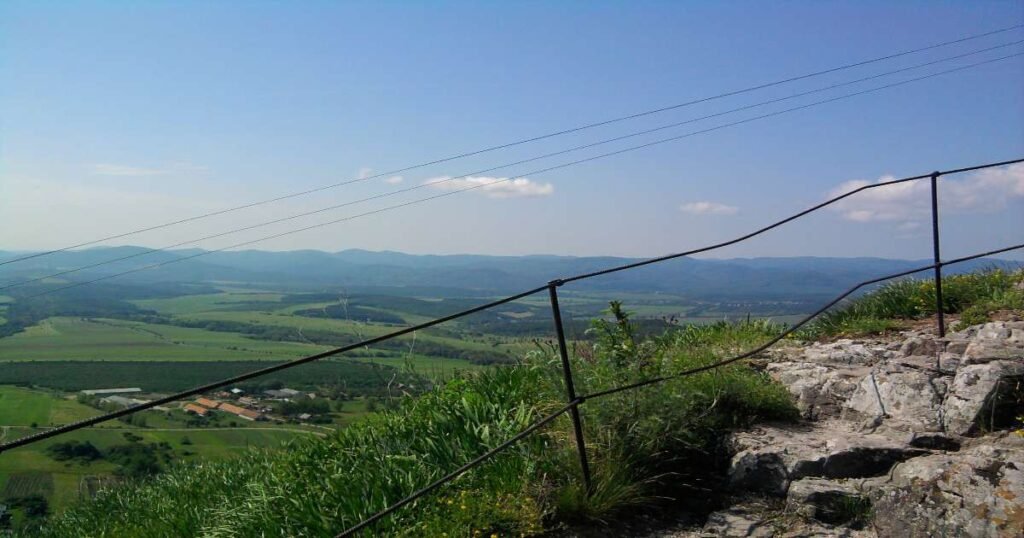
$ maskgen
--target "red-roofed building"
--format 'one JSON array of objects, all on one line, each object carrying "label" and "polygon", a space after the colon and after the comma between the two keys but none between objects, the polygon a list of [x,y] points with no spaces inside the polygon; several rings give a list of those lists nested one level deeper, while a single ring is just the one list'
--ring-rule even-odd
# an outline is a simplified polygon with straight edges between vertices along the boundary
[{"label": "red-roofed building", "polygon": [[209,399],[205,398],[199,398],[194,402],[199,405],[200,405],[209,409],[217,409],[222,404],[214,400]]},{"label": "red-roofed building", "polygon": [[188,403],[184,407],[185,412],[189,413],[193,413],[199,416],[206,416],[209,411],[208,409],[199,405]]},{"label": "red-roofed building", "polygon": [[224,403],[218,408],[222,411],[233,414],[248,420],[258,420],[262,418],[262,414],[257,412],[239,407],[232,404]]}]

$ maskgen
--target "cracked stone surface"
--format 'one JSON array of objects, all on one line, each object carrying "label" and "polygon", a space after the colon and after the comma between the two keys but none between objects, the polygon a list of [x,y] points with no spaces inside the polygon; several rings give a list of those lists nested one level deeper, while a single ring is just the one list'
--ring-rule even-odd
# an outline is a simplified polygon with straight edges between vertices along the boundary
[{"label": "cracked stone surface", "polygon": [[801,423],[760,425],[731,434],[728,486],[738,500],[709,516],[704,526],[656,533],[651,537],[875,537],[922,538],[935,536],[1024,537],[1024,439],[1005,430],[1024,410],[1024,321],[1002,321],[978,325],[938,338],[931,329],[905,331],[897,337],[852,339],[802,345],[791,342],[765,353],[764,371],[789,389],[803,416]]},{"label": "cracked stone surface", "polygon": [[[897,536],[901,538],[940,536],[1000,537],[1024,536],[1024,439],[1005,432],[985,433],[1008,426],[998,418],[1006,405],[1018,413],[1024,378],[1024,321],[1006,321],[974,326],[938,339],[931,330],[907,331],[897,339],[843,340],[782,348],[769,353],[765,371],[790,390],[805,420],[801,424],[761,425],[732,435],[729,484],[737,494],[785,498],[786,512],[800,516],[799,521],[780,520],[742,503],[713,514],[698,536]],[[867,502],[874,503],[871,525],[863,529],[851,529],[841,522]]]},{"label": "cracked stone surface", "polygon": [[866,478],[885,474],[898,462],[927,453],[922,449],[912,447],[905,442],[881,434],[866,434],[856,431],[844,420],[808,425],[760,426],[745,432],[735,434],[732,439],[735,455],[732,459],[728,475],[731,487],[736,490],[751,491],[785,497],[792,481],[807,477],[840,478]]},{"label": "cracked stone surface", "polygon": [[945,414],[944,423],[946,431],[960,435],[972,434],[985,426],[986,412],[991,410],[991,400],[1005,387],[1020,382],[1020,378],[1024,376],[1024,359],[992,361],[982,364],[969,364],[958,370],[950,388],[950,393],[944,405]]},{"label": "cracked stone surface", "polygon": [[1015,537],[1024,536],[1024,438],[1007,435],[992,443],[986,443],[955,453],[929,455],[902,463],[894,471],[892,481],[872,491],[875,514],[874,522],[880,536],[930,536]]}]

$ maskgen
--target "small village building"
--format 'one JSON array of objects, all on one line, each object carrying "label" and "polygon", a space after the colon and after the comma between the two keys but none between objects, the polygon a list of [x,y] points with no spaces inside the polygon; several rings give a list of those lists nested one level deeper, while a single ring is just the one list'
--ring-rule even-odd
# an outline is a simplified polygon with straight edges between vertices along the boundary
[{"label": "small village building", "polygon": [[233,405],[234,404],[222,403],[219,409],[222,411],[233,414],[247,420],[253,421],[262,419],[263,415],[258,412]]},{"label": "small village building", "polygon": [[239,403],[245,406],[255,406],[260,402],[256,398],[245,396],[238,399]]},{"label": "small village building", "polygon": [[195,404],[189,403],[184,406],[185,413],[192,413],[201,417],[206,417],[209,411],[207,408]]},{"label": "small village building", "polygon": [[209,409],[216,409],[222,405],[220,402],[206,398],[199,398],[194,402],[199,405],[200,405]]},{"label": "small village building", "polygon": [[263,420],[265,419],[264,415],[258,412],[249,409],[245,409],[238,415],[241,417],[252,421]]},{"label": "small village building", "polygon": [[82,390],[81,393],[88,395],[111,395],[115,394],[138,393],[142,392],[141,388],[133,387],[135,388],[116,388],[100,389]]},{"label": "small village building", "polygon": [[282,389],[272,389],[264,391],[264,395],[265,394],[272,398],[277,399],[289,399],[299,395],[300,392],[292,389],[284,388]]},{"label": "small village building", "polygon": [[139,404],[146,403],[145,401],[136,399],[129,398],[122,396],[115,395],[105,397],[99,400],[102,403],[116,405],[122,407],[131,407]]},{"label": "small village building", "polygon": [[304,413],[299,415],[298,416],[299,420],[305,421],[311,419],[312,415],[308,413]]},{"label": "small village building", "polygon": [[232,395],[238,396],[245,393],[243,390],[238,388],[232,388],[230,391]]},{"label": "small village building", "polygon": [[233,414],[237,414],[244,410],[244,409],[235,405],[227,403],[223,403],[220,407],[221,411]]}]

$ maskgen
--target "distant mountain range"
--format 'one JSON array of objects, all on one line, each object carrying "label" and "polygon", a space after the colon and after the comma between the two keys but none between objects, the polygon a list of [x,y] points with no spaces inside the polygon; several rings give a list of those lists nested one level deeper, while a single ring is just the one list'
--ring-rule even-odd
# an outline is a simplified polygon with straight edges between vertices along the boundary
[{"label": "distant mountain range", "polygon": [[[142,246],[104,247],[58,253],[0,267],[0,281],[6,284],[121,258],[131,258],[65,275],[60,278],[72,282],[96,279],[157,264],[161,265],[104,281],[126,285],[149,285],[157,283],[232,283],[298,291],[339,289],[405,292],[420,290],[446,295],[488,295],[512,292],[538,286],[550,280],[639,261],[635,258],[554,256],[416,255],[385,251],[348,250],[335,253],[310,250],[271,252],[257,250],[207,253],[196,249],[149,253]],[[696,299],[759,299],[770,300],[807,299],[832,295],[862,280],[930,264],[930,260],[904,260],[873,258],[790,257],[786,258],[742,258],[723,260],[683,258],[574,283],[572,289],[587,290],[675,293]],[[1003,260],[982,259],[947,268],[950,273],[994,266],[1013,268],[1022,264]],[[0,251],[0,262],[26,254]]]}]

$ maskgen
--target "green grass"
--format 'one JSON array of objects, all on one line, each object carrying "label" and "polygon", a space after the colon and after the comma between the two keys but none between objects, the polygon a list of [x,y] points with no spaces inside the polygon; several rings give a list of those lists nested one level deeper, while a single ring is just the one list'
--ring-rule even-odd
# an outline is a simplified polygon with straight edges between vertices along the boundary
[{"label": "green grass", "polygon": [[[557,353],[539,348],[520,365],[474,371],[416,399],[406,399],[398,410],[377,415],[325,438],[296,441],[287,451],[251,451],[232,461],[183,466],[149,481],[112,490],[90,503],[71,508],[39,532],[39,536],[236,536],[331,536],[499,444],[564,403]],[[535,535],[581,519],[604,519],[623,509],[648,502],[678,480],[665,473],[694,462],[687,457],[665,459],[667,454],[691,454],[711,450],[725,428],[761,419],[784,419],[796,416],[787,391],[745,365],[734,365],[602,399],[588,400],[582,409],[598,494],[581,495],[570,424],[564,417],[449,485],[380,521],[374,531],[380,535],[428,536]],[[572,362],[581,388],[587,392],[702,365],[778,334],[780,326],[769,323],[725,323],[674,330],[651,340],[638,340],[628,317],[596,324],[596,344],[578,346]]]},{"label": "green grass", "polygon": [[[310,318],[290,315],[280,312],[235,311],[231,312],[204,312],[179,316],[183,320],[219,321],[295,329],[300,329],[311,333],[322,332],[355,337],[361,340],[384,335],[395,331],[397,327],[385,325],[355,322],[346,320],[323,318]],[[428,330],[419,332],[416,337],[419,341],[439,344],[472,351],[503,353],[507,351],[521,353],[533,346],[525,341],[511,340],[494,346],[481,339],[473,339],[460,336],[441,336]],[[408,344],[412,342],[412,336],[399,339]]]},{"label": "green grass", "polygon": [[[277,365],[281,361],[211,361],[207,362],[159,361],[54,361],[0,363],[0,384],[35,385],[73,392],[88,389],[98,389],[116,387],[139,387],[147,391],[158,392],[178,391],[261,368]],[[303,386],[343,383],[351,389],[362,391],[380,388],[396,371],[381,364],[375,365],[348,359],[325,359],[289,369],[262,378],[258,381],[278,380],[288,384],[297,384]]]},{"label": "green grass", "polygon": [[100,414],[96,410],[72,400],[61,398],[47,393],[16,387],[0,386],[0,426],[28,426],[35,424],[42,426],[65,424],[85,419]]},{"label": "green grass", "polygon": [[[59,512],[80,500],[78,488],[80,480],[88,476],[110,476],[117,467],[113,464],[103,461],[85,464],[54,461],[46,452],[46,448],[54,443],[72,440],[89,441],[102,450],[112,446],[125,444],[123,433],[128,430],[140,436],[146,443],[168,442],[181,459],[181,463],[188,461],[215,461],[241,457],[249,447],[280,447],[284,443],[309,434],[256,428],[252,429],[209,430],[195,429],[184,431],[150,431],[145,429],[123,428],[91,428],[0,454],[0,483],[6,483],[5,491],[12,487],[12,482],[17,483],[19,474],[43,475],[51,477],[53,488],[45,497],[49,500],[53,511]],[[27,428],[19,428],[14,433],[16,437],[30,434],[34,430]],[[192,444],[182,446],[181,439],[188,437]],[[193,455],[183,456],[186,450]]]},{"label": "green grass", "polygon": [[[224,460],[239,457],[250,447],[279,447],[290,440],[319,433],[325,430],[289,425],[280,426],[269,423],[244,423],[235,428],[209,429],[185,428],[180,422],[162,421],[163,413],[147,412],[149,429],[139,429],[115,421],[5,452],[0,455],[0,503],[5,498],[41,494],[50,502],[52,510],[58,512],[79,500],[79,485],[85,477],[110,475],[117,466],[102,460],[86,464],[54,461],[46,452],[48,446],[70,440],[89,441],[102,450],[125,442],[123,434],[129,431],[141,436],[144,443],[168,442],[183,461]],[[42,430],[30,426],[35,422],[40,427],[59,425],[98,415],[99,411],[53,393],[0,385],[0,426],[4,426],[5,443]],[[353,403],[343,420],[351,422],[367,415],[364,402]],[[183,437],[189,437],[190,444],[182,445]]]},{"label": "green grass", "polygon": [[231,292],[212,294],[192,295],[169,298],[136,300],[130,301],[140,307],[156,311],[162,314],[178,314],[217,310],[228,308],[234,305],[246,303],[277,303],[286,295],[282,293],[266,292],[247,292]]},{"label": "green grass", "polygon": [[[800,333],[805,339],[814,339],[824,336],[878,334],[903,327],[902,321],[917,319],[936,314],[934,281],[930,279],[904,279],[891,282],[820,316]],[[947,314],[962,314],[961,322],[955,329],[988,321],[991,313],[1000,310],[1024,311],[1024,290],[1020,287],[1024,279],[1024,270],[1010,272],[1000,269],[992,269],[973,273],[942,277],[943,312]]]},{"label": "green grass", "polygon": [[56,317],[47,319],[23,332],[0,340],[0,356],[4,360],[186,360],[198,361],[209,360],[241,360],[293,358],[322,351],[324,346],[292,342],[278,342],[248,338],[241,334],[119,320]]},{"label": "green grass", "polygon": [[486,367],[463,360],[431,356],[414,353],[401,356],[366,358],[356,358],[352,360],[364,363],[384,365],[399,368],[411,368],[415,373],[435,379],[439,377],[449,377],[461,371],[475,370]]}]

